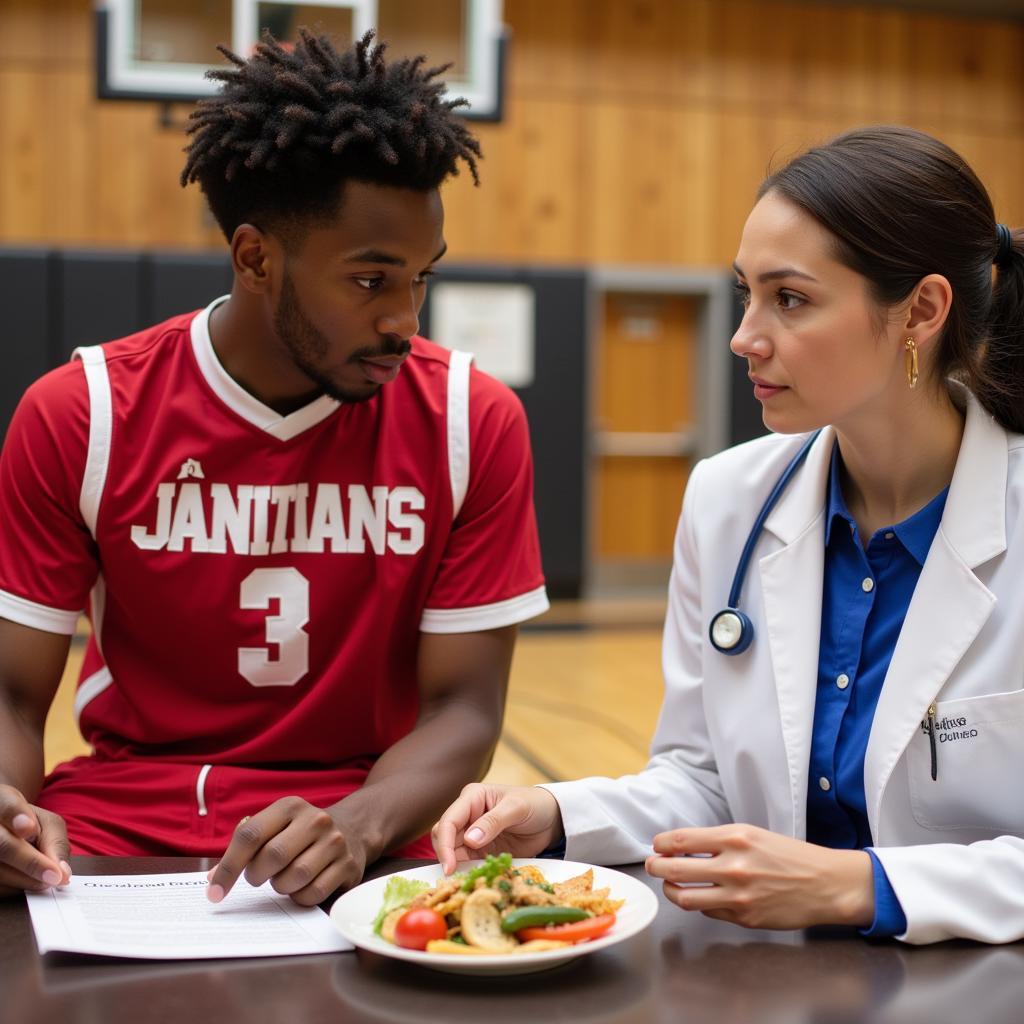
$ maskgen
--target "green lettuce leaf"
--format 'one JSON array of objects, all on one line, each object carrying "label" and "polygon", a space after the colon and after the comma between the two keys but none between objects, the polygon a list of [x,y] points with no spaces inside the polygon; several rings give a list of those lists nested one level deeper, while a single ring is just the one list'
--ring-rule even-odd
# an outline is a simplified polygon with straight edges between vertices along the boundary
[{"label": "green lettuce leaf", "polygon": [[387,882],[383,895],[383,903],[374,921],[373,927],[376,934],[380,934],[382,924],[388,914],[410,903],[415,896],[432,887],[428,882],[409,879],[397,876],[392,878]]}]

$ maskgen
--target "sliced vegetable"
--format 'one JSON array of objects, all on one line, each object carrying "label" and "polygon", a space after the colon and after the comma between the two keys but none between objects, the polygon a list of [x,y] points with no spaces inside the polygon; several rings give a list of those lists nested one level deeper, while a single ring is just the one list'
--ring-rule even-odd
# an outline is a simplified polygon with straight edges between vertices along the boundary
[{"label": "sliced vegetable", "polygon": [[487,855],[483,864],[467,873],[461,891],[470,892],[475,888],[475,883],[478,878],[483,878],[487,885],[491,885],[498,876],[509,871],[512,866],[512,854],[507,852],[497,856]]},{"label": "sliced vegetable", "polygon": [[539,939],[547,939],[575,943],[581,942],[596,938],[608,931],[615,923],[616,918],[613,912],[573,922],[537,927],[527,927],[516,932],[517,938],[524,942]]},{"label": "sliced vegetable", "polygon": [[420,907],[406,911],[398,920],[395,926],[394,941],[396,945],[410,949],[424,950],[431,941],[446,939],[447,933],[446,919],[433,909]]},{"label": "sliced vegetable", "polygon": [[382,924],[389,913],[406,905],[418,894],[431,888],[430,884],[426,882],[398,877],[393,877],[387,882],[383,895],[383,903],[373,923],[374,933],[380,934]]},{"label": "sliced vegetable", "polygon": [[519,907],[509,912],[502,920],[501,925],[502,931],[509,933],[518,933],[521,929],[580,921],[589,918],[588,912],[580,908],[563,906],[548,906],[536,905]]},{"label": "sliced vegetable", "polygon": [[462,908],[461,919],[461,930],[463,937],[469,945],[474,946],[498,953],[511,951],[517,944],[514,935],[503,933],[501,926],[501,919],[495,904],[500,901],[500,893],[496,890],[485,887],[481,887],[468,896]]}]

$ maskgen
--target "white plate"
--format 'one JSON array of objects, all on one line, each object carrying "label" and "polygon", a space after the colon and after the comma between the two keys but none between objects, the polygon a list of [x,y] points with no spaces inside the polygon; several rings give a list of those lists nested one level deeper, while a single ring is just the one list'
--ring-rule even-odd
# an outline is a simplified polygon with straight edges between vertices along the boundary
[{"label": "white plate", "polygon": [[[616,923],[606,934],[596,939],[564,948],[519,955],[503,954],[462,956],[405,949],[384,940],[373,931],[373,923],[382,903],[384,888],[392,874],[365,882],[341,896],[334,904],[330,914],[331,920],[340,933],[357,947],[375,953],[451,973],[489,975],[528,973],[553,968],[577,957],[590,954],[628,939],[648,926],[657,913],[658,903],[655,893],[644,883],[614,869],[568,861],[515,859],[514,866],[535,865],[551,882],[559,882],[593,869],[595,889],[610,887],[609,898],[626,900],[616,915]],[[401,877],[420,880],[435,884],[444,877],[439,864],[395,873]],[[468,871],[481,861],[459,863],[458,871]]]}]

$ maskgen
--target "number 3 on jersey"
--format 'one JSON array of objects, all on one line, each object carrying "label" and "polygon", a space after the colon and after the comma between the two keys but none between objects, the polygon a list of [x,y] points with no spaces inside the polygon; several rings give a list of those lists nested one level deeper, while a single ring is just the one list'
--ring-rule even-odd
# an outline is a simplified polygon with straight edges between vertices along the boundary
[{"label": "number 3 on jersey", "polygon": [[268,647],[238,648],[238,671],[252,686],[294,686],[309,670],[309,636],[303,628],[309,621],[309,582],[296,568],[255,569],[242,582],[240,589],[240,608],[245,609],[268,609],[272,600],[278,600],[278,615],[267,615],[265,622],[265,641],[278,646],[278,657],[272,660]]}]

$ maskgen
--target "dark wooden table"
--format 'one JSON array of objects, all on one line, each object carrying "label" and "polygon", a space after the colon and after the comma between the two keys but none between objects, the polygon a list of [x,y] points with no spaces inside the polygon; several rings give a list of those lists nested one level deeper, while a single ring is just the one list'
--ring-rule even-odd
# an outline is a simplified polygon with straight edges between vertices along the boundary
[{"label": "dark wooden table", "polygon": [[[362,952],[297,957],[160,963],[37,953],[23,897],[0,901],[0,1021],[4,1024],[232,1024],[286,1021],[300,1023],[376,1021],[394,1024],[535,1024],[550,1022],[681,1022],[697,1024],[843,1024],[866,1021],[902,1024],[1019,1024],[1024,1020],[1024,944],[994,948],[959,942],[916,948],[890,943],[870,944],[850,933],[759,933],[678,911],[661,896],[659,885],[651,883],[663,905],[652,927],[629,941],[547,972],[504,978],[475,978],[442,974]],[[134,873],[201,870],[212,865],[204,860],[75,858],[75,874]],[[394,861],[378,864],[371,875],[409,868],[414,862]],[[637,878],[647,878],[639,867],[623,869]]]}]

